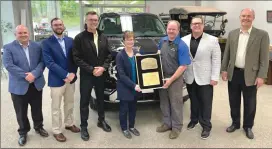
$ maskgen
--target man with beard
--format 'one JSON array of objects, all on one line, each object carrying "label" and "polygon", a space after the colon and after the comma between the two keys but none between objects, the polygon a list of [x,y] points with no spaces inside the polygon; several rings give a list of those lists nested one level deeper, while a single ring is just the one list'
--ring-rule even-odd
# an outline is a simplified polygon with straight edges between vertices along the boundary
[{"label": "man with beard", "polygon": [[48,84],[51,90],[51,96],[52,100],[51,104],[52,118],[52,129],[54,136],[56,140],[62,142],[66,141],[66,137],[62,133],[62,113],[60,107],[62,99],[63,97],[64,105],[64,117],[65,129],[69,130],[75,133],[80,132],[80,129],[74,125],[74,117],[73,113],[74,107],[74,102],[75,82],[77,78],[76,76],[77,68],[73,61],[72,54],[73,43],[73,39],[69,37],[63,35],[65,28],[62,20],[58,18],[51,19],[51,27],[54,33],[55,34],[42,42],[43,56],[46,67],[49,69]]},{"label": "man with beard", "polygon": [[249,8],[241,10],[240,16],[240,20],[241,26],[237,29],[234,30],[229,33],[225,49],[221,67],[222,73],[222,78],[224,81],[228,81],[228,92],[229,96],[230,112],[232,120],[232,124],[225,130],[229,133],[234,132],[235,130],[240,128],[241,94],[242,92],[244,103],[243,129],[248,139],[254,139],[254,135],[252,129],[256,112],[256,97],[258,88],[262,86],[264,82],[264,80],[267,76],[269,60],[269,36],[267,32],[263,30],[255,28],[252,25],[255,18],[255,11]]},{"label": "man with beard", "polygon": [[15,37],[16,35],[16,40],[4,46],[3,59],[3,63],[6,69],[9,73],[9,92],[10,92],[16,114],[17,120],[19,127],[18,132],[20,136],[18,142],[20,146],[26,145],[27,139],[27,134],[30,130],[30,125],[27,114],[28,110],[28,103],[31,107],[31,111],[32,119],[34,123],[33,126],[36,132],[37,133],[44,137],[48,137],[48,133],[43,129],[42,99],[42,90],[45,84],[45,80],[43,74],[44,68],[44,64],[42,58],[42,50],[40,46],[36,43],[29,40],[29,32],[26,26],[20,25],[16,27]]},{"label": "man with beard", "polygon": [[104,131],[109,132],[111,131],[111,127],[107,123],[105,120],[104,107],[104,90],[105,72],[108,68],[111,61],[111,54],[109,49],[108,42],[107,38],[101,31],[97,30],[98,22],[98,16],[95,11],[91,11],[86,13],[85,20],[86,26],[85,30],[77,35],[74,40],[73,57],[76,63],[80,68],[80,104],[81,126],[81,138],[85,141],[89,140],[89,134],[87,130],[88,125],[87,121],[89,117],[89,107],[92,89],[94,86],[97,99],[98,121],[97,126],[103,129]]}]

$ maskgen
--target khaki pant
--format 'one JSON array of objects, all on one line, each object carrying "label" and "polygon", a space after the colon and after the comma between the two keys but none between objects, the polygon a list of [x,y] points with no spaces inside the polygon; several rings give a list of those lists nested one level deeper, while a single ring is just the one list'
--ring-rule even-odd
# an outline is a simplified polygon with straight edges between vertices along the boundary
[{"label": "khaki pant", "polygon": [[52,130],[54,134],[58,134],[62,132],[61,130],[62,128],[62,116],[61,107],[60,109],[62,99],[62,97],[64,102],[63,106],[64,104],[63,110],[64,108],[64,120],[65,126],[72,126],[74,123],[73,111],[74,105],[74,97],[75,87],[75,83],[71,84],[69,83],[65,83],[63,86],[59,87],[51,87],[51,94],[52,102],[51,106],[52,114]]}]

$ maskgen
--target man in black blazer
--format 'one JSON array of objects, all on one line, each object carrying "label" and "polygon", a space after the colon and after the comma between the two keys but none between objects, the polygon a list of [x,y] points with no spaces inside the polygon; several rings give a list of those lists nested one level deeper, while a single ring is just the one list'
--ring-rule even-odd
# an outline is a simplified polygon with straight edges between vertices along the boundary
[{"label": "man in black blazer", "polygon": [[86,13],[86,21],[85,19],[86,26],[85,30],[77,35],[74,40],[73,56],[75,63],[79,66],[80,70],[80,100],[81,130],[81,138],[85,141],[89,140],[89,135],[87,129],[88,124],[87,122],[89,115],[89,106],[92,88],[95,87],[95,91],[97,99],[98,119],[97,126],[103,129],[104,131],[109,132],[111,131],[111,127],[107,124],[105,120],[104,107],[104,84],[105,76],[104,72],[108,69],[111,58],[111,54],[108,45],[108,41],[106,37],[97,29],[98,21],[98,16],[95,11],[91,11]]}]

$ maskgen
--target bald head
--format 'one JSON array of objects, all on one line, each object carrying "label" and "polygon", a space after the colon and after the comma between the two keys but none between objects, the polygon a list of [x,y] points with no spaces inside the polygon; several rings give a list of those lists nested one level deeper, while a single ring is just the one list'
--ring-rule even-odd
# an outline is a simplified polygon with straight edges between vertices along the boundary
[{"label": "bald head", "polygon": [[29,40],[29,32],[27,27],[23,25],[18,25],[15,29],[15,34],[16,38],[21,44],[26,45],[28,44]]},{"label": "bald head", "polygon": [[240,14],[240,20],[242,29],[248,30],[252,25],[253,21],[255,18],[255,13],[253,9],[249,8],[246,8],[242,10]]}]

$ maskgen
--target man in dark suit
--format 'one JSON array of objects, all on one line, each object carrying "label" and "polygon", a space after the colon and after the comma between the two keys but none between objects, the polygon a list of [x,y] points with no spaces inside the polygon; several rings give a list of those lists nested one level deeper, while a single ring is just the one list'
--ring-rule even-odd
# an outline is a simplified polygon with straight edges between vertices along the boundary
[{"label": "man in dark suit", "polygon": [[37,133],[44,137],[48,137],[48,133],[43,129],[42,100],[42,90],[45,84],[44,75],[43,77],[44,66],[41,47],[36,43],[29,40],[29,33],[27,28],[23,25],[16,26],[16,40],[4,46],[3,59],[3,63],[5,67],[9,73],[9,92],[10,92],[16,114],[17,120],[19,127],[18,131],[20,136],[18,142],[20,146],[26,145],[27,139],[27,134],[30,130],[30,126],[29,121],[27,115],[28,107],[29,103],[31,107],[31,112],[34,123],[34,128]]},{"label": "man in dark suit", "polygon": [[75,63],[80,67],[80,104],[81,126],[81,138],[86,141],[90,138],[87,129],[88,124],[87,122],[89,115],[89,105],[91,94],[92,89],[94,86],[96,95],[98,114],[98,121],[97,126],[103,129],[104,131],[109,132],[111,131],[111,127],[107,123],[105,120],[104,107],[104,86],[105,76],[104,72],[108,69],[111,58],[111,54],[108,46],[108,42],[107,37],[102,34],[97,28],[98,22],[98,16],[95,12],[91,11],[86,13],[86,19],[85,21],[86,25],[86,29],[75,37],[74,42],[73,55]]},{"label": "man in dark suit", "polygon": [[74,125],[74,117],[73,113],[74,109],[74,102],[75,82],[77,78],[76,76],[77,68],[73,61],[72,55],[73,39],[67,36],[62,35],[65,29],[62,19],[57,18],[51,19],[51,27],[54,33],[55,34],[42,42],[43,54],[44,59],[46,67],[49,69],[48,84],[51,90],[51,96],[52,100],[51,104],[52,110],[51,108],[52,118],[52,129],[54,136],[56,140],[62,142],[66,141],[66,137],[62,133],[61,127],[62,125],[62,113],[60,108],[62,99],[63,96],[64,106],[64,117],[65,129],[70,130],[75,133],[80,132],[80,129]]},{"label": "man in dark suit", "polygon": [[222,78],[224,81],[228,81],[228,88],[230,108],[231,110],[232,125],[225,130],[228,132],[234,132],[235,130],[240,128],[240,116],[241,96],[241,92],[243,93],[244,105],[244,118],[243,127],[247,137],[250,139],[254,139],[254,135],[252,131],[256,110],[256,101],[257,89],[262,86],[267,75],[269,59],[268,60],[269,52],[269,37],[267,32],[263,30],[253,27],[252,24],[255,17],[255,13],[252,9],[246,8],[241,11],[240,17],[241,27],[230,32],[228,36],[221,68],[222,72]]}]

